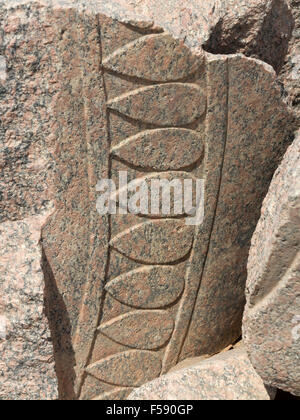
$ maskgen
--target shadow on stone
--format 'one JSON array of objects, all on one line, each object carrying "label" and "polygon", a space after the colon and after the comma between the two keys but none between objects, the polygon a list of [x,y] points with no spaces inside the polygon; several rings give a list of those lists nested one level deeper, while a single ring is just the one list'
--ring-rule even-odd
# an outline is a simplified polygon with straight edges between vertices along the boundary
[{"label": "shadow on stone", "polygon": [[295,396],[287,392],[281,391],[283,390],[278,390],[275,399],[275,401],[293,400],[297,400],[300,401],[300,397]]},{"label": "shadow on stone", "polygon": [[72,346],[71,333],[71,325],[63,299],[58,290],[54,276],[50,265],[46,257],[44,250],[42,250],[42,267],[44,275],[45,283],[44,301],[45,311],[49,324],[54,350],[55,365],[58,382],[59,400],[72,400],[76,399],[74,389],[75,371],[74,373],[75,360],[74,351]]},{"label": "shadow on stone", "polygon": [[203,46],[204,50],[210,53],[217,54],[227,54],[242,53],[249,57],[260,59],[271,65],[278,74],[284,64],[295,24],[292,13],[285,1],[279,0],[273,0],[272,5],[263,19],[262,23],[258,24],[257,14],[254,10],[252,20],[247,12],[232,24],[223,18],[216,24],[208,40]]}]

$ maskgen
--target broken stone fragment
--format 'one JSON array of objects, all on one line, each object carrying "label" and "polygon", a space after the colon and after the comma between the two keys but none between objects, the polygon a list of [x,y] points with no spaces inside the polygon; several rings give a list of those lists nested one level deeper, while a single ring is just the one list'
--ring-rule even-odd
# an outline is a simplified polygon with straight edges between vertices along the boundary
[{"label": "broken stone fragment", "polygon": [[[160,375],[188,357],[219,352],[240,337],[246,275],[246,262],[252,234],[259,216],[260,206],[274,172],[291,139],[293,120],[281,97],[272,68],[262,62],[239,55],[214,55],[203,52],[193,28],[198,27],[199,3],[194,1],[173,21],[172,14],[180,10],[169,2],[162,4],[170,11],[155,20],[142,1],[137,9],[130,3],[119,0],[115,2],[100,1],[88,3],[47,2],[1,5],[1,54],[6,60],[6,80],[1,85],[4,99],[1,103],[3,145],[1,149],[1,221],[10,223],[41,213],[50,205],[56,209],[41,227],[48,316],[54,342],[56,367],[61,398],[88,399],[125,398],[132,389]],[[188,176],[205,180],[205,216],[202,226],[187,226],[182,216],[150,218],[143,214],[99,215],[96,208],[98,180],[108,178],[117,181],[119,172],[128,171],[128,179],[150,178],[163,170],[171,180],[180,172],[183,179]],[[182,30],[177,32],[179,25],[187,35],[185,42]]]},{"label": "broken stone fragment", "polygon": [[267,384],[291,393],[300,396],[300,132],[287,152],[271,183],[270,189],[263,205],[261,218],[256,229],[252,242],[248,265],[247,294],[247,302],[243,322],[244,340],[253,366]]}]

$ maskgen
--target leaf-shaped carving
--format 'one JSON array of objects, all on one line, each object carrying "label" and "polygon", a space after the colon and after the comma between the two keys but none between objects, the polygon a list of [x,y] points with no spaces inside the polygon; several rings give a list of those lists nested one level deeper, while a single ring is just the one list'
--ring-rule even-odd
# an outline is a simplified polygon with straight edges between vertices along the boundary
[{"label": "leaf-shaped carving", "polygon": [[100,380],[109,383],[120,386],[131,387],[136,387],[159,376],[161,369],[161,360],[160,355],[152,351],[132,350],[113,355],[106,358],[87,367],[86,371]]},{"label": "leaf-shaped carving", "polygon": [[206,98],[201,88],[197,84],[177,83],[168,83],[166,84],[143,87],[115,98],[107,103],[107,107],[131,118],[160,126],[183,126],[194,121],[204,113],[206,106]]},{"label": "leaf-shaped carving", "polygon": [[203,136],[192,130],[177,128],[166,128],[164,129],[148,130],[125,140],[111,150],[112,156],[117,156],[123,160],[138,167],[156,170],[174,170],[186,167],[191,165],[199,160],[203,153],[204,145],[202,140]]},{"label": "leaf-shaped carving", "polygon": [[[134,180],[128,185],[113,193],[110,198],[114,202],[118,203],[119,207],[125,209],[129,208],[131,203],[130,213],[138,214],[142,216],[146,216],[152,218],[169,218],[183,216],[188,216],[185,210],[184,194],[185,190],[185,181],[189,181],[191,185],[191,193],[195,193],[196,187],[196,180],[194,176],[188,172],[178,171],[169,171],[171,172],[152,173]],[[126,201],[120,200],[120,196],[124,196],[124,192],[128,198]],[[141,204],[141,193],[145,200]],[[161,197],[165,197],[163,203]]]},{"label": "leaf-shaped carving", "polygon": [[144,350],[151,350],[156,349],[164,345],[169,339],[172,333],[174,327],[174,323],[167,311],[158,310],[160,311],[136,311],[124,314],[105,323],[98,328],[100,332],[106,335],[111,339],[119,343],[127,346]]},{"label": "leaf-shaped carving", "polygon": [[174,266],[145,266],[122,275],[114,279],[107,284],[105,290],[117,300],[127,305],[140,308],[148,309],[161,308],[173,303],[179,297],[183,290],[184,286],[184,280],[186,263],[184,263]]},{"label": "leaf-shaped carving", "polygon": [[166,34],[159,34],[157,35],[149,35],[138,39],[128,44],[115,52],[103,61],[104,68],[124,75],[133,76],[157,82],[164,82],[183,79],[194,73],[203,61],[193,55],[189,49],[184,45],[183,41],[177,40]]},{"label": "leaf-shaped carving", "polygon": [[111,240],[111,246],[128,257],[143,263],[156,264],[165,264],[177,261],[186,256],[189,252],[192,246],[194,234],[194,227],[185,225],[185,220],[168,220],[152,220],[135,226],[118,235]]},{"label": "leaf-shaped carving", "polygon": [[153,28],[153,27],[155,28],[157,27],[154,27],[154,23],[153,21],[141,20],[129,20],[127,24],[133,28],[134,28],[142,30],[148,30]]}]

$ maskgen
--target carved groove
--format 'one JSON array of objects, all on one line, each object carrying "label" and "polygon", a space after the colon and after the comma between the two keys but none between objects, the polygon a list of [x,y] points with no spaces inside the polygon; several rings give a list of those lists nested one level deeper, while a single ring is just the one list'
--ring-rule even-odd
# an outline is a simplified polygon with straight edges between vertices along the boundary
[{"label": "carved groove", "polygon": [[119,386],[130,387],[136,387],[159,376],[161,368],[161,359],[157,353],[149,351],[135,350],[128,351],[114,355],[88,366],[85,371],[93,376],[104,382]]},{"label": "carved groove", "polygon": [[[149,221],[135,226],[118,235],[111,240],[111,246],[129,258],[133,258],[134,260],[151,264],[165,264],[174,262],[182,259],[189,253],[193,243],[194,231],[194,227],[186,225],[184,220],[171,220],[167,220]],[[176,248],[172,245],[176,243]]]},{"label": "carved groove", "polygon": [[[138,88],[107,101],[108,137],[111,138],[110,126],[111,120],[116,113],[120,117],[116,129],[116,141],[118,137],[118,129],[124,137],[124,122],[129,120],[140,122],[136,126],[146,130],[136,135],[129,137],[111,149],[109,168],[114,157],[126,164],[147,169],[150,173],[138,179],[148,183],[155,179],[159,180],[190,179],[194,176],[185,169],[200,164],[204,153],[203,133],[197,131],[206,111],[206,94],[196,83],[187,83],[186,79],[193,74],[196,78],[197,72],[203,64],[203,57],[194,57],[183,43],[164,33],[146,35],[147,31],[156,31],[152,23],[136,22],[126,26],[135,25],[135,31],[144,31],[144,36],[118,49],[104,59],[102,65],[105,70],[121,77],[130,77],[153,82],[153,85]],[[174,212],[166,218],[160,211],[157,216],[159,220],[143,219],[142,223],[132,226],[124,231],[120,222],[120,233],[110,239],[109,248],[108,267],[112,248],[127,258],[144,265],[142,267],[120,275],[106,284],[105,291],[114,298],[109,301],[118,302],[136,309],[132,312],[125,312],[102,324],[100,316],[97,330],[116,343],[135,349],[114,354],[87,366],[86,372],[106,384],[115,385],[115,389],[105,392],[93,399],[125,399],[131,389],[155,378],[160,375],[162,368],[162,360],[168,342],[172,342],[174,334],[174,315],[170,306],[177,304],[188,291],[186,287],[186,271],[194,243],[195,227],[186,225],[185,219],[176,219],[184,213]],[[102,350],[98,348],[97,357],[89,360],[97,360]],[[138,130],[128,131],[128,136]],[[110,218],[109,232],[113,223]],[[117,45],[123,45],[118,38]],[[106,274],[106,282],[108,277],[108,268]],[[108,45],[112,45],[110,37]],[[113,91],[108,96],[113,97]]]},{"label": "carved groove", "polygon": [[[167,34],[161,34],[157,35],[149,35],[136,40],[128,44],[122,48],[116,51],[103,61],[103,67],[108,70],[125,75],[132,76],[156,82],[165,82],[183,79],[195,73],[199,66],[199,59],[192,55],[189,49],[180,41],[176,40]],[[135,63],[139,63],[138,67]]]}]

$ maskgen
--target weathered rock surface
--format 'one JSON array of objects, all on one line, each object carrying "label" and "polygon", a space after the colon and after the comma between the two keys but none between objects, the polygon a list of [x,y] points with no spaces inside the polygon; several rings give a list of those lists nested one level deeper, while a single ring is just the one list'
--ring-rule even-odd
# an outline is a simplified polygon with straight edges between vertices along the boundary
[{"label": "weathered rock surface", "polygon": [[0,362],[0,400],[43,400],[47,399],[52,400],[58,398],[57,378],[54,367],[54,357],[48,322],[44,310],[44,281],[42,267],[42,252],[40,244],[41,227],[48,214],[26,218],[21,221],[5,222],[0,225],[1,246],[0,251]]},{"label": "weathered rock surface", "polygon": [[128,398],[130,400],[271,400],[274,396],[274,391],[265,387],[262,380],[255,371],[250,362],[245,349],[242,347],[237,349],[225,352],[201,362],[195,362],[188,367],[174,371],[144,385],[131,393]]},{"label": "weathered rock surface", "polygon": [[273,66],[276,71],[280,70],[284,62],[286,56],[294,25],[292,13],[287,0],[221,0],[218,5],[217,11],[218,15],[211,23],[207,41],[205,41],[204,48],[213,53],[231,54],[234,53],[242,53],[253,58],[258,58]]},{"label": "weathered rock surface", "polygon": [[287,103],[294,108],[298,121],[300,117],[299,96],[300,58],[300,0],[220,0],[211,5],[211,12],[214,6],[214,13],[210,13],[204,30],[201,35],[201,43],[206,51],[222,54],[242,53],[249,57],[257,58],[273,66],[284,89]]},{"label": "weathered rock surface", "polygon": [[299,84],[300,72],[300,0],[289,0],[289,2],[293,16],[294,22],[294,26],[292,35],[291,39],[289,43],[289,47],[286,55],[284,64],[279,74],[279,79],[283,84],[288,94],[287,101],[290,106],[292,106],[295,111],[298,121],[300,121],[300,88]]},{"label": "weathered rock surface", "polygon": [[[274,171],[287,147],[293,130],[292,119],[276,85],[274,71],[267,64],[239,55],[226,56],[205,54],[200,45],[212,2],[204,2],[202,11],[197,0],[182,9],[182,2],[163,2],[158,12],[157,5],[119,0],[115,2],[24,1],[1,5],[1,54],[6,60],[6,76],[1,85],[2,148],[1,153],[1,222],[10,223],[40,214],[54,205],[55,210],[42,227],[43,266],[47,313],[54,343],[60,397],[86,399],[125,398],[132,389],[164,373],[184,358],[219,352],[237,339],[241,331],[247,256],[251,237],[259,216],[259,209]],[[119,172],[127,170],[129,180],[154,176],[184,179],[188,176],[205,180],[205,216],[202,226],[186,226],[185,215],[147,217],[141,214],[101,216],[97,213],[97,182],[107,177],[117,181]],[[177,153],[184,129],[184,142],[193,144],[194,153],[184,147]]]},{"label": "weathered rock surface", "polygon": [[111,5],[111,12],[114,17],[123,18],[128,13],[128,21],[134,15],[139,14],[152,19],[158,26],[162,26],[176,37],[183,39],[192,50],[199,51],[202,46],[206,51],[216,54],[225,54],[242,53],[249,57],[259,59],[271,65],[275,70],[287,94],[287,103],[294,107],[299,118],[299,96],[300,34],[300,4],[299,0],[208,0],[204,1],[190,0],[188,4],[183,5],[181,0],[168,0],[163,3],[151,0],[133,0],[130,4],[132,8],[130,12],[128,7],[126,13],[116,5]]},{"label": "weathered rock surface", "polygon": [[0,262],[0,288],[1,304],[0,314],[2,321],[3,332],[0,342],[0,399],[56,399],[58,395],[57,379],[54,367],[54,354],[49,325],[45,313],[45,287],[42,258],[42,250],[40,244],[42,227],[50,213],[52,163],[47,143],[53,146],[53,135],[55,131],[51,109],[51,103],[55,102],[55,79],[52,80],[55,58],[51,52],[52,25],[54,16],[48,15],[48,26],[44,24],[47,18],[42,19],[37,9],[24,7],[8,10],[1,2],[0,9],[1,28],[0,33],[1,66],[0,89],[1,100],[0,111],[0,234],[1,241]]},{"label": "weathered rock surface", "polygon": [[255,232],[252,243],[248,265],[247,300],[243,323],[244,339],[252,363],[265,383],[300,396],[300,246],[300,132],[293,144],[288,150],[283,161],[275,175],[262,208],[262,215]]},{"label": "weathered rock surface", "polygon": [[[246,273],[246,265],[251,237],[260,214],[260,205],[267,191],[271,175],[279,163],[280,150],[284,150],[285,134],[280,134],[285,112],[281,113],[282,105],[280,95],[274,82],[275,76],[270,67],[255,60],[250,60],[239,55],[228,57],[228,118],[226,122],[226,141],[220,188],[218,195],[218,204],[211,233],[209,247],[201,277],[201,285],[197,298],[188,335],[183,347],[181,359],[198,354],[209,354],[213,348],[215,354],[238,338],[240,310],[244,305],[244,293]],[[274,125],[274,108],[279,112]],[[232,334],[230,341],[228,335]],[[217,341],[212,337],[218,337]]]}]

